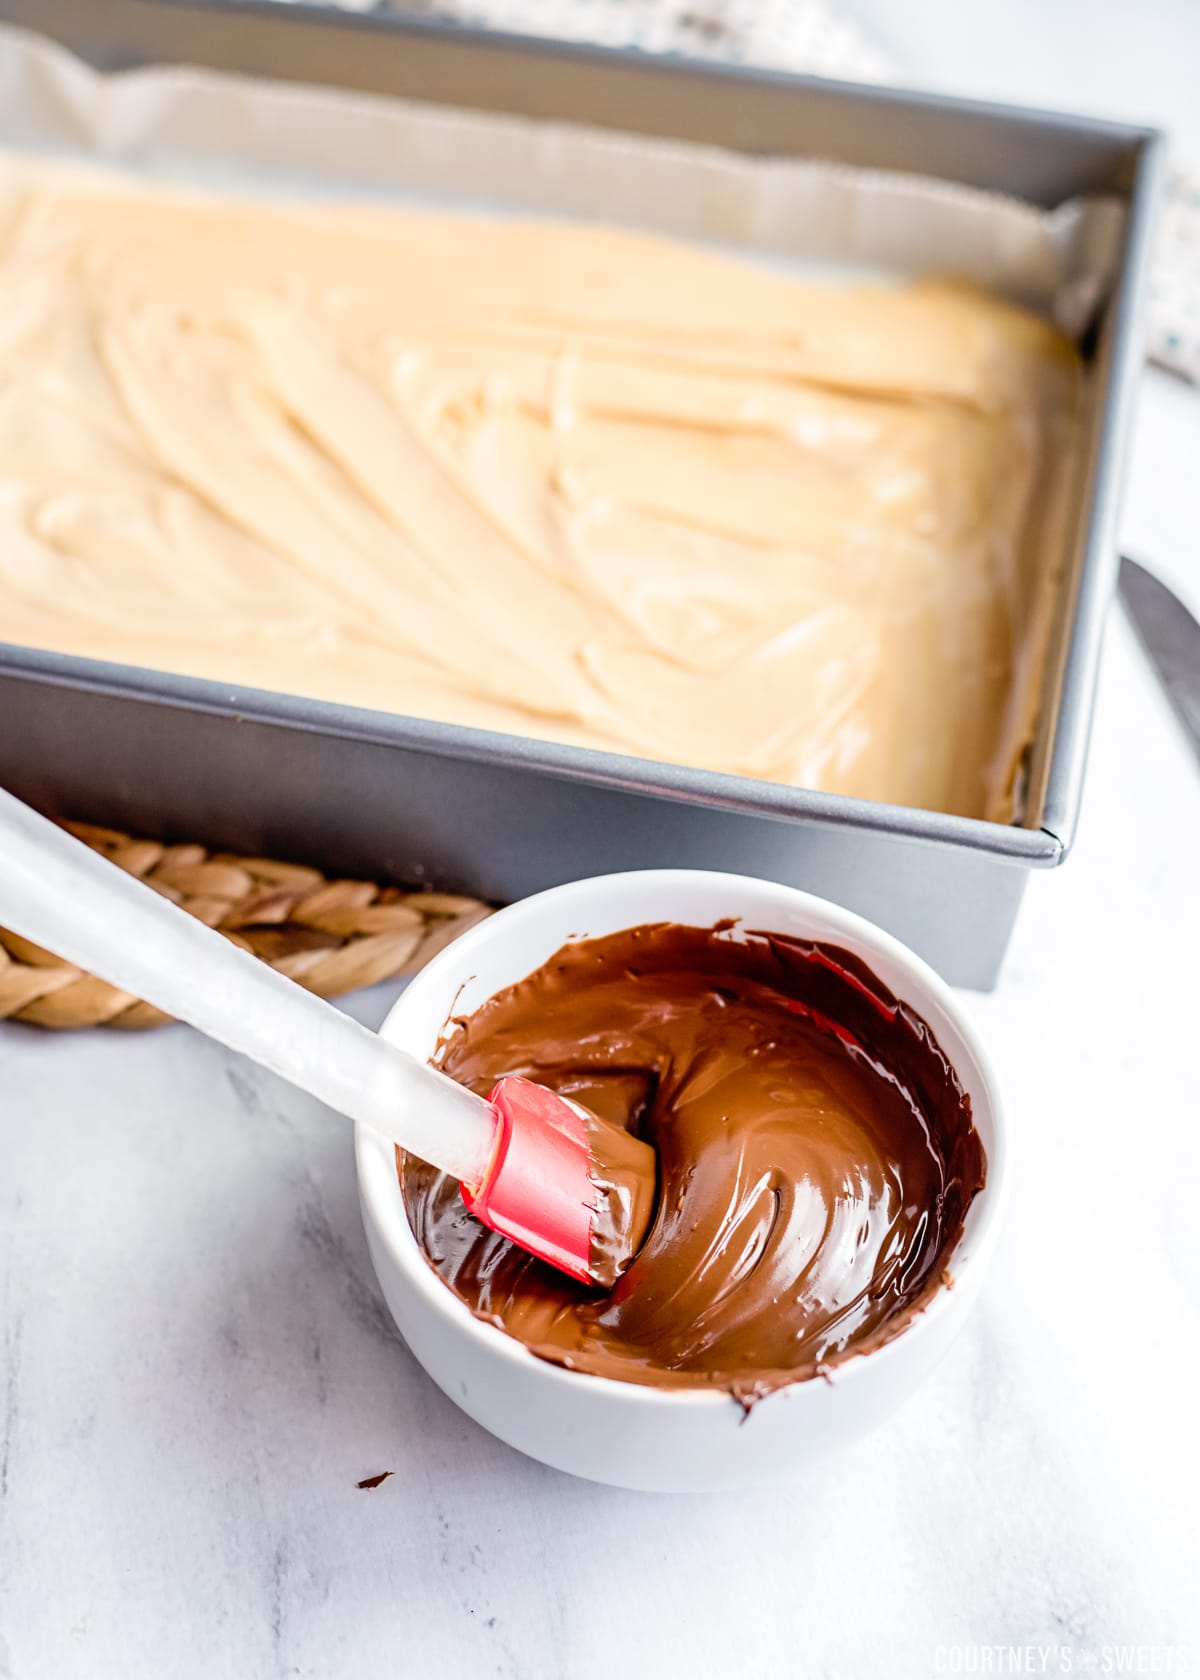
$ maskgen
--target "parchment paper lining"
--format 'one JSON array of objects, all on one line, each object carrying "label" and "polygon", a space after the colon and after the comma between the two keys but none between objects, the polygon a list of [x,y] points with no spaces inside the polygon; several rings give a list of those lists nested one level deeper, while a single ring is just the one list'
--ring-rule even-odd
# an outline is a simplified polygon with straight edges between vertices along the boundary
[{"label": "parchment paper lining", "polygon": [[609,220],[812,265],[828,265],[831,279],[848,264],[901,277],[929,274],[966,278],[1046,314],[1076,340],[1087,330],[1113,279],[1125,213],[1118,200],[1098,197],[1069,201],[1049,212],[1002,196],[938,181],[817,161],[748,158],[711,147],[187,69],[163,67],[101,76],[62,49],[27,32],[0,27],[0,143],[102,161],[163,179],[241,192],[419,199],[468,208]]}]

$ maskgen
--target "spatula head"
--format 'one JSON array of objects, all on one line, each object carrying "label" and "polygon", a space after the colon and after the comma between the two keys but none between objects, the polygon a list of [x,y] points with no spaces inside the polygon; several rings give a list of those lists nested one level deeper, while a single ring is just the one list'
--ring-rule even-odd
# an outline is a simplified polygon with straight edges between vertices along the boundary
[{"label": "spatula head", "polygon": [[461,1188],[465,1205],[480,1221],[568,1275],[599,1287],[609,1288],[634,1257],[649,1229],[655,1204],[657,1163],[652,1147],[541,1085],[516,1076],[502,1079],[489,1095],[496,1123],[492,1157],[481,1185]]}]

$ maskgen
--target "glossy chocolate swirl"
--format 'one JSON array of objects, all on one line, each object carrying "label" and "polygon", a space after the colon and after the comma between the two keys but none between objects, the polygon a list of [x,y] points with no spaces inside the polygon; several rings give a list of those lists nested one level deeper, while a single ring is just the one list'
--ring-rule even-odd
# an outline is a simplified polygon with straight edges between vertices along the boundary
[{"label": "glossy chocolate swirl", "polygon": [[926,1023],[847,951],[773,935],[655,924],[564,947],[542,967],[448,1029],[438,1058],[448,1073],[482,1093],[506,1073],[545,1083],[655,1145],[659,1162],[657,1213],[641,1252],[608,1295],[579,1287],[478,1224],[463,1208],[456,1183],[420,1162],[402,1162],[402,1182],[413,1229],[433,1268],[479,1317],[495,1323],[541,1356],[575,1370],[662,1386],[722,1386],[744,1402],[887,1341],[922,1308],[946,1278],[946,1263],[987,1167],[966,1094]]}]

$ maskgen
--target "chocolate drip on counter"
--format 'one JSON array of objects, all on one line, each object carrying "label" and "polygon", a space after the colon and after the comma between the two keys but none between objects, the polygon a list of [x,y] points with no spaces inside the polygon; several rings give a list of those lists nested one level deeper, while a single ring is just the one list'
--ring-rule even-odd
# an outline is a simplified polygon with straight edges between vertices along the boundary
[{"label": "chocolate drip on counter", "polygon": [[503,1075],[518,1074],[549,1086],[656,1146],[659,1163],[658,1202],[649,1236],[606,1296],[577,1285],[478,1224],[463,1208],[455,1181],[412,1159],[400,1162],[404,1195],[416,1236],[433,1268],[478,1316],[503,1328],[540,1356],[571,1369],[659,1386],[726,1388],[743,1403],[889,1341],[946,1281],[946,1263],[987,1165],[965,1093],[926,1023],[846,950],[769,934],[732,938],[728,922],[708,930],[663,923],[566,946],[538,970],[450,1028],[438,1056],[446,1072],[483,1094]]}]

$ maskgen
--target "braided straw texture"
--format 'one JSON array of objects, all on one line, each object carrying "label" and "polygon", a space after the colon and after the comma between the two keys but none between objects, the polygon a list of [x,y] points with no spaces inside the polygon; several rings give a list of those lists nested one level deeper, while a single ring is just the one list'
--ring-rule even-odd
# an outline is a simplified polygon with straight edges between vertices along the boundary
[{"label": "braided straw texture", "polygon": [[[105,828],[67,822],[63,826],[113,862],[317,995],[331,997],[416,971],[449,941],[488,915],[491,908],[477,899],[427,891],[408,892],[363,881],[328,879],[315,869],[264,859],[209,852],[199,844],[164,845]],[[57,1029],[102,1025],[132,1029],[164,1024],[170,1017],[14,934],[0,929],[0,1017]]]}]

